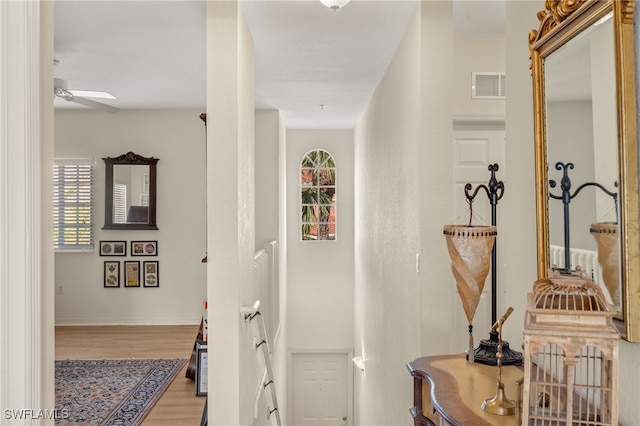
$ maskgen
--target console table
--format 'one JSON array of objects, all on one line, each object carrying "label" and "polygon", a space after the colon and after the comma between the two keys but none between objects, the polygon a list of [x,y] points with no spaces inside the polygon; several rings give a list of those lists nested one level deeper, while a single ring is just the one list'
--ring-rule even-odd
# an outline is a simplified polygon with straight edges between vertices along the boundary
[{"label": "console table", "polygon": [[[433,425],[476,426],[518,426],[518,415],[503,416],[487,413],[481,409],[483,401],[495,397],[498,378],[498,367],[467,362],[464,354],[451,355],[431,356],[419,358],[407,364],[407,368],[414,379],[414,405],[410,411],[414,419],[414,426]],[[505,387],[505,393],[508,398],[518,402],[519,396],[518,382],[523,378],[523,371],[521,367],[510,365],[502,367],[502,381]]]}]

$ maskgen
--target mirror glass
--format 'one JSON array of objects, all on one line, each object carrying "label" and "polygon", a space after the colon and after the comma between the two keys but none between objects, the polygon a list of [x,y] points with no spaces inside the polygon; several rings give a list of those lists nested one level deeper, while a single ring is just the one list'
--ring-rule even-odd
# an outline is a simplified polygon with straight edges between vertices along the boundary
[{"label": "mirror glass", "polygon": [[119,224],[130,223],[136,223],[149,224],[149,219],[148,209],[149,203],[149,166],[145,165],[114,165],[113,178],[113,223]]},{"label": "mirror glass", "polygon": [[104,158],[106,175],[105,182],[105,225],[102,229],[157,229],[156,218],[156,164],[158,159],[152,157],[148,158],[129,152],[121,156],[113,158],[109,157]]},{"label": "mirror glass", "polygon": [[544,75],[548,177],[549,181],[549,254],[552,267],[582,270],[599,284],[608,300],[621,313],[621,293],[617,196],[618,162],[615,48],[612,12],[602,18],[582,31],[544,59]]}]

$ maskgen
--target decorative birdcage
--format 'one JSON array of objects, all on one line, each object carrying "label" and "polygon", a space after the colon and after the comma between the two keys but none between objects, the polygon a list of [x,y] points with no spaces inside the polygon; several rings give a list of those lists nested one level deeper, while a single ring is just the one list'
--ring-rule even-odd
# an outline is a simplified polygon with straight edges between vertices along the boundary
[{"label": "decorative birdcage", "polygon": [[522,424],[539,426],[546,425],[590,425],[595,426],[618,425],[618,389],[619,337],[612,320],[614,313],[604,296],[601,289],[583,273],[573,271],[569,273],[552,272],[549,277],[536,281],[532,293],[528,294],[527,322],[524,332],[524,380],[522,400]]}]

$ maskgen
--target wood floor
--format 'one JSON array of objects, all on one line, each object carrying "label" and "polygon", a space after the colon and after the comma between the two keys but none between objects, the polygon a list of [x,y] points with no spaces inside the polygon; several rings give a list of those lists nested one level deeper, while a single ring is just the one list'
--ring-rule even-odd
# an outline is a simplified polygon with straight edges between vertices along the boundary
[{"label": "wood floor", "polygon": [[[191,326],[56,326],[56,346],[55,355],[56,359],[104,359],[151,358],[190,358],[194,342],[198,332],[198,325]],[[143,426],[176,426],[199,425],[204,407],[205,397],[195,397],[195,382],[185,377],[186,364],[142,423]]]}]

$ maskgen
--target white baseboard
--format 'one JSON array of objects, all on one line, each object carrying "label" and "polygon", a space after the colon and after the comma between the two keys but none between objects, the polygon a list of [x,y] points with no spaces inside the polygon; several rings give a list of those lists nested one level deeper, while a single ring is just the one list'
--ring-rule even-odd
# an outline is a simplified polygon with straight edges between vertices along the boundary
[{"label": "white baseboard", "polygon": [[57,326],[125,326],[129,325],[148,326],[158,326],[162,325],[166,326],[171,325],[199,325],[201,318],[196,319],[192,318],[178,319],[128,319],[124,320],[112,319],[93,319],[79,318],[75,319],[71,318],[62,318],[60,319],[56,319],[55,324]]}]

